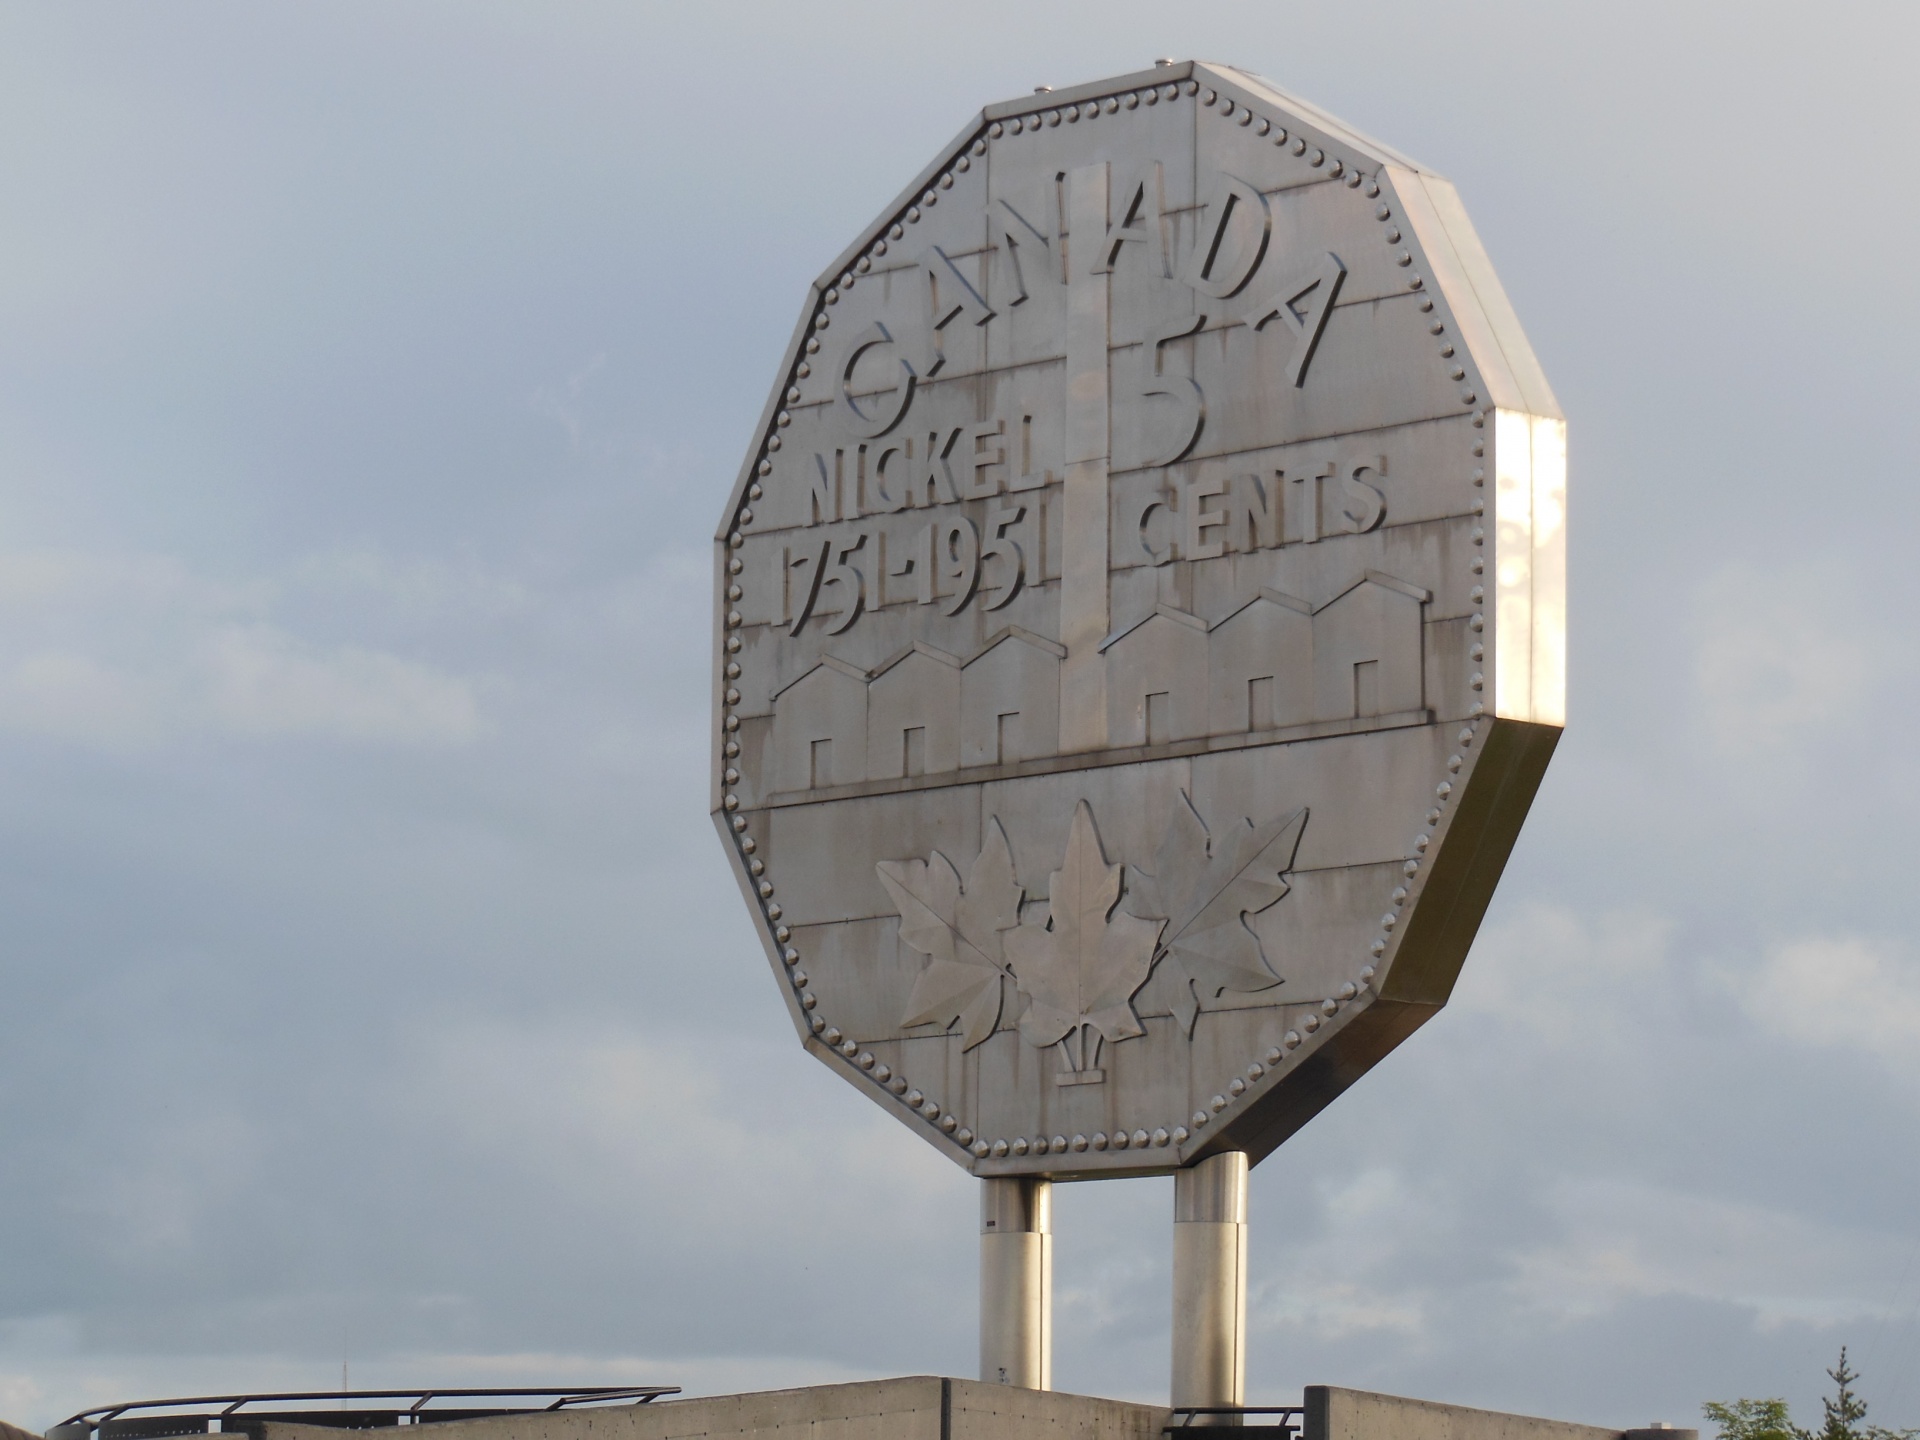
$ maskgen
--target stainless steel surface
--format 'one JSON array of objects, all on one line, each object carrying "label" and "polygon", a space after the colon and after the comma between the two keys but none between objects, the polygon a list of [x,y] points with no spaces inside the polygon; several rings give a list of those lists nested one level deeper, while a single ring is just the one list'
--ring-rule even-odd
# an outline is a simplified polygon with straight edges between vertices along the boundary
[{"label": "stainless steel surface", "polygon": [[1248,1156],[1242,1151],[1217,1153],[1175,1174],[1171,1404],[1176,1407],[1234,1407],[1244,1404],[1246,1345]]},{"label": "stainless steel surface", "polygon": [[1061,752],[1091,751],[1105,746],[1107,668],[1100,654],[1109,618],[1107,539],[1109,526],[1110,358],[1110,279],[1117,253],[1128,242],[1141,243],[1149,268],[1159,266],[1158,172],[1140,180],[1136,192],[1151,215],[1136,227],[1112,224],[1107,162],[1073,168],[1067,175],[1067,228],[1060,239],[1067,272],[1063,413],[1062,574],[1056,626],[1067,653],[1061,678]]},{"label": "stainless steel surface", "polygon": [[1263,1158],[1444,1004],[1565,719],[1565,434],[1557,406],[1458,200],[1444,179],[1255,78],[1220,66],[1184,63],[988,107],[839,258],[812,290],[716,536],[713,811],[799,1034],[821,1060],[976,1176],[1078,1178],[1173,1172],[1224,1152]]},{"label": "stainless steel surface", "polygon": [[1247,1158],[1243,1152],[1223,1152],[1175,1174],[1175,1223],[1222,1223],[1245,1224],[1247,1220]]},{"label": "stainless steel surface", "polygon": [[989,1178],[982,1182],[980,1294],[980,1375],[983,1380],[1038,1390],[1051,1389],[1052,1327],[1051,1182],[1029,1177]]}]

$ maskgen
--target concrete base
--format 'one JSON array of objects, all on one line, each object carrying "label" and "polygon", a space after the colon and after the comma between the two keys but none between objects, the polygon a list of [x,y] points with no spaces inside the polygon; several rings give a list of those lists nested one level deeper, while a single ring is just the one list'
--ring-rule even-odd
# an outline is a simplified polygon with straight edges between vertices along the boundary
[{"label": "concrete base", "polygon": [[[596,1407],[434,1424],[424,1440],[809,1440],[1158,1440],[1174,1417],[1168,1408],[957,1379],[910,1377],[800,1389]],[[1629,1440],[1635,1433],[1314,1385],[1306,1389],[1304,1440]],[[341,1440],[337,1428],[269,1423],[263,1440]],[[1662,1440],[1697,1440],[1697,1430],[1661,1430]],[[1254,1427],[1275,1417],[1248,1417]]]},{"label": "concrete base", "polygon": [[1304,1440],[1646,1440],[1646,1436],[1668,1440],[1698,1440],[1698,1430],[1666,1428],[1626,1431],[1324,1386],[1306,1386]]},{"label": "concrete base", "polygon": [[[425,1440],[695,1440],[961,1440],[1158,1440],[1168,1411],[1162,1408],[959,1379],[909,1377],[799,1389],[610,1406],[436,1424],[421,1432]],[[310,1426],[269,1424],[264,1440],[341,1440],[339,1431]]]}]

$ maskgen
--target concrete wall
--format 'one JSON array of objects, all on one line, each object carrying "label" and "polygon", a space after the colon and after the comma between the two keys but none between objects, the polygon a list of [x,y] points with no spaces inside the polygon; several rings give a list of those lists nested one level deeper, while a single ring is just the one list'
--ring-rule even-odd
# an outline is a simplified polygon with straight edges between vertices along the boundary
[{"label": "concrete wall", "polygon": [[1698,1440],[1697,1430],[1656,1430],[1626,1431],[1324,1386],[1308,1386],[1305,1391],[1305,1440],[1646,1440],[1650,1437],[1668,1437],[1672,1440]]},{"label": "concrete wall", "polygon": [[[428,1440],[723,1440],[987,1440],[1158,1440],[1168,1412],[1164,1408],[938,1377],[907,1378],[727,1396],[655,1401],[644,1405],[607,1406],[438,1424],[423,1432]],[[316,1426],[268,1424],[264,1440],[343,1440],[341,1431]]]},{"label": "concrete wall", "polygon": [[[595,1407],[435,1424],[424,1440],[1160,1440],[1171,1413],[1162,1407],[929,1376],[734,1395]],[[1698,1440],[1693,1430],[1628,1431],[1549,1420],[1325,1386],[1311,1386],[1306,1391],[1304,1440]],[[337,1429],[293,1424],[268,1424],[263,1440],[343,1440]]]}]

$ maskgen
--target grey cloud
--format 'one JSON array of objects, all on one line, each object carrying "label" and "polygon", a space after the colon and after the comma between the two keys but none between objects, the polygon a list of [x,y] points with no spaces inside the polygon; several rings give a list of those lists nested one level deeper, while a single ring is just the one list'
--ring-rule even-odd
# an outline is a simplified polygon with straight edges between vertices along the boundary
[{"label": "grey cloud", "polygon": [[[0,1167],[0,1415],[35,1426],[127,1394],[333,1383],[343,1357],[367,1384],[655,1379],[715,1390],[973,1366],[971,1183],[799,1054],[705,818],[708,537],[808,279],[981,102],[1191,53],[1254,67],[1436,165],[1458,182],[1573,422],[1572,723],[1453,1007],[1254,1175],[1255,1391],[1270,1399],[1322,1380],[1610,1422],[1692,1421],[1703,1398],[1787,1392],[1804,1413],[1844,1339],[1886,1424],[1920,1421],[1920,1241],[1911,1222],[1915,957],[1904,925],[1917,771],[1901,728],[1916,705],[1912,363],[1911,14],[1879,5],[1515,5],[989,4],[932,27],[886,5],[340,5],[298,12],[201,1],[157,10],[12,7],[0,26],[0,594]],[[1166,1373],[1166,1185],[1073,1188],[1059,1198],[1059,1384],[1151,1398]]]}]

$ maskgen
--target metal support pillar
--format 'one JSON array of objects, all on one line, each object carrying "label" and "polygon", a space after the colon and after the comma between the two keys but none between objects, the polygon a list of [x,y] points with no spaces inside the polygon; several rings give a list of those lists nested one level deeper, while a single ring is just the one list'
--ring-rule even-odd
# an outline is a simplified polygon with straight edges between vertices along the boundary
[{"label": "metal support pillar", "polygon": [[982,1182],[980,1286],[980,1376],[985,1381],[1047,1391],[1051,1386],[1052,1328],[1051,1182],[1042,1179],[990,1178]]},{"label": "metal support pillar", "polygon": [[1171,1405],[1176,1406],[1236,1406],[1244,1404],[1246,1329],[1248,1156],[1242,1152],[1219,1153],[1175,1173]]}]

